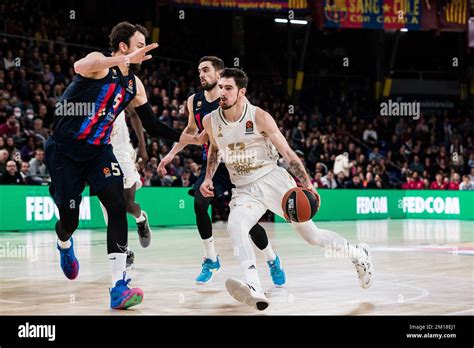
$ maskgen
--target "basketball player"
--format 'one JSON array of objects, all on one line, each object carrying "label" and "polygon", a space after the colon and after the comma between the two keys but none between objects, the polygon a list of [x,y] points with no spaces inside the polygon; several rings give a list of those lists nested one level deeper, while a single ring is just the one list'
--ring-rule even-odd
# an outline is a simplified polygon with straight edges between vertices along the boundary
[{"label": "basketball player", "polygon": [[[224,70],[224,61],[216,56],[203,56],[198,63],[198,70],[203,90],[192,95],[187,99],[188,119],[188,124],[183,133],[194,134],[203,130],[202,120],[205,115],[217,109],[219,105],[219,90],[217,86],[220,71]],[[204,197],[199,189],[205,178],[208,144],[203,144],[203,164],[200,175],[190,193],[194,196],[194,206],[197,227],[204,246],[205,255],[201,272],[196,279],[198,285],[207,284],[212,281],[213,277],[220,269],[220,262],[214,246],[211,220],[208,214],[208,209],[214,197]],[[270,270],[272,281],[277,286],[283,286],[285,282],[285,273],[281,265],[280,259],[273,251],[264,228],[256,220],[250,231],[250,235],[254,243],[263,253]],[[224,164],[219,165],[213,178],[213,184],[215,188],[215,197],[221,197],[226,191],[231,192],[233,186],[229,177],[229,173]],[[165,166],[186,146],[182,144],[175,144],[169,154],[163,158],[159,165],[158,170],[166,174]]]},{"label": "basketball player", "polygon": [[202,144],[208,140],[205,136],[198,137],[180,133],[157,120],[148,101],[143,84],[134,74],[139,68],[141,62],[153,58],[147,53],[159,45],[155,43],[146,46],[145,38],[148,34],[144,27],[126,22],[121,22],[113,28],[109,38],[113,55],[109,58],[98,52],[93,52],[75,62],[74,68],[77,75],[60,98],[55,111],[54,134],[46,142],[46,163],[51,176],[50,192],[58,208],[60,217],[55,226],[58,238],[57,247],[60,253],[60,263],[65,276],[70,279],[76,279],[79,269],[79,263],[74,254],[72,233],[77,229],[79,220],[79,207],[82,192],[87,181],[108,213],[107,240],[107,251],[112,273],[112,287],[110,291],[110,307],[117,309],[125,309],[141,303],[144,293],[140,288],[129,289],[130,278],[126,280],[127,224],[122,171],[109,143],[113,123],[116,117],[128,106],[136,111],[145,129],[153,136],[162,136],[177,142]]},{"label": "basketball player", "polygon": [[[237,300],[260,310],[268,308],[269,302],[262,290],[256,267],[255,256],[248,237],[249,230],[257,222],[267,209],[280,216],[285,217],[281,205],[282,198],[288,190],[297,186],[294,179],[286,170],[277,166],[278,151],[289,164],[288,171],[296,177],[304,186],[317,194],[301,161],[288,144],[270,114],[251,104],[244,98],[248,81],[246,74],[241,70],[233,68],[223,70],[218,85],[220,92],[220,107],[205,117],[203,121],[204,128],[209,135],[210,144],[207,167],[206,177],[200,189],[204,197],[213,197],[215,189],[212,179],[219,165],[219,158],[224,161],[229,171],[231,180],[236,187],[233,191],[228,224],[228,231],[235,251],[245,276],[245,282],[235,279],[227,279],[226,284],[227,292]],[[317,228],[312,220],[302,223],[291,223],[305,241],[312,245],[334,248],[351,256],[357,271],[362,288],[368,288],[372,281],[372,262],[367,245],[361,244],[354,246],[335,232]]]},{"label": "basketball player", "polygon": [[[128,129],[125,118],[125,112],[122,111],[116,118],[110,137],[110,143],[112,146],[114,155],[117,159],[124,176],[124,191],[127,208],[127,213],[133,216],[136,221],[140,244],[144,248],[148,247],[151,241],[151,230],[146,212],[141,210],[140,205],[135,200],[135,192],[143,186],[137,168],[138,164],[141,168],[147,162],[148,158],[142,124],[138,116],[135,112],[129,112],[129,116],[131,123],[133,129],[138,138],[139,146],[139,157],[136,164],[137,155],[131,143]],[[132,267],[134,262],[134,253],[128,248],[126,263],[127,268]],[[101,206],[106,224],[108,219],[107,212],[102,203]]]}]

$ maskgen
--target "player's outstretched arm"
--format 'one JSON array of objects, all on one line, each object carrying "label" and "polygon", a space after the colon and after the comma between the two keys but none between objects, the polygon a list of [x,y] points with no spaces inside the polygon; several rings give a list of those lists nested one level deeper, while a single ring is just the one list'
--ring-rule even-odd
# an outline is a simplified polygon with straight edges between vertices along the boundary
[{"label": "player's outstretched arm", "polygon": [[288,171],[295,176],[304,187],[315,191],[314,187],[311,182],[310,178],[303,164],[295,152],[291,148],[283,135],[280,131],[275,121],[269,113],[257,107],[255,118],[256,117],[257,128],[267,136],[268,136],[277,149],[278,151],[289,164]]},{"label": "player's outstretched arm", "polygon": [[137,85],[137,94],[131,101],[129,107],[133,107],[137,113],[146,131],[152,136],[163,137],[175,142],[179,142],[183,144],[192,144],[201,145],[207,142],[207,134],[194,135],[184,134],[164,124],[157,119],[154,114],[152,108],[147,99],[146,93],[143,84],[139,78],[135,77]]},{"label": "player's outstretched arm", "polygon": [[203,182],[200,188],[200,190],[204,197],[213,197],[214,195],[213,191],[214,191],[213,183],[212,179],[219,165],[218,151],[218,147],[215,141],[212,133],[211,120],[209,115],[206,115],[202,121],[205,132],[208,133],[209,137],[210,146],[209,146],[207,163],[205,180]]},{"label": "player's outstretched arm", "polygon": [[153,43],[142,48],[128,55],[122,55],[114,57],[107,57],[99,52],[92,52],[85,57],[79,60],[74,63],[74,72],[88,78],[99,79],[106,76],[109,68],[120,65],[138,64],[153,57],[147,54],[149,51],[158,47],[158,43]]},{"label": "player's outstretched arm", "polygon": [[[158,166],[157,170],[160,174],[165,175],[167,174],[166,167],[173,159],[173,158],[187,146],[187,144],[179,143],[175,143],[172,148],[170,152],[161,160]],[[196,135],[198,128],[195,121],[193,111],[193,106],[194,94],[187,99],[186,108],[188,112],[188,123],[186,127],[183,131],[184,134]]]}]

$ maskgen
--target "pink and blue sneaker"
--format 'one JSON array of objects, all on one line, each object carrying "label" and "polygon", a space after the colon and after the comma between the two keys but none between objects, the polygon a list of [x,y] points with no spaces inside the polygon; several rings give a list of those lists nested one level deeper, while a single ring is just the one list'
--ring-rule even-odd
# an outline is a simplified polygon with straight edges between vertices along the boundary
[{"label": "pink and blue sneaker", "polygon": [[60,252],[60,264],[64,274],[67,278],[71,280],[75,279],[78,275],[79,271],[79,263],[74,253],[73,244],[74,246],[73,237],[70,238],[71,246],[67,249],[62,249],[57,243],[57,248]]},{"label": "pink and blue sneaker", "polygon": [[116,285],[110,291],[110,307],[113,309],[127,309],[133,306],[140,304],[143,300],[143,291],[139,288],[135,288],[129,289],[128,285],[132,279],[125,280],[126,274],[124,271],[123,279],[116,282]]}]

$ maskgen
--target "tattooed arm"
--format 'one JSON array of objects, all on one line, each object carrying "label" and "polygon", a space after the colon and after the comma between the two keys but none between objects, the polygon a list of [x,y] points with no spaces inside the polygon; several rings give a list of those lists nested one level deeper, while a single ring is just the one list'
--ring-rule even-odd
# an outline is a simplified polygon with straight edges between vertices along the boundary
[{"label": "tattooed arm", "polygon": [[205,131],[209,136],[210,145],[208,150],[207,159],[206,175],[204,180],[200,188],[200,190],[204,197],[214,197],[213,189],[214,191],[213,183],[212,179],[219,165],[218,150],[218,146],[214,139],[212,132],[212,129],[210,116],[205,116],[202,122]]},{"label": "tattooed arm", "polygon": [[257,108],[255,116],[256,120],[257,128],[267,136],[275,146],[278,151],[289,164],[288,171],[296,177],[303,186],[315,192],[314,188],[302,162],[294,151],[293,151],[280,131],[275,121],[268,112],[266,112],[259,108]]}]

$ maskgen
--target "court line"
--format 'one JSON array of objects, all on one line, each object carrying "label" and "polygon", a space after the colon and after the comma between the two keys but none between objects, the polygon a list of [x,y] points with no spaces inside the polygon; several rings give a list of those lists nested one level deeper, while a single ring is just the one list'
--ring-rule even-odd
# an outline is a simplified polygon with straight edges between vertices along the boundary
[{"label": "court line", "polygon": [[474,308],[471,308],[466,310],[454,312],[446,314],[447,315],[454,315],[461,314],[469,312],[474,311]]},{"label": "court line", "polygon": [[24,302],[11,301],[5,300],[1,300],[0,298],[0,302],[10,303],[17,304],[24,304]]}]

